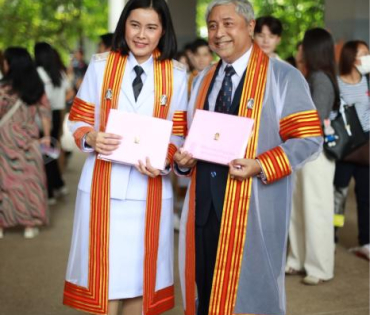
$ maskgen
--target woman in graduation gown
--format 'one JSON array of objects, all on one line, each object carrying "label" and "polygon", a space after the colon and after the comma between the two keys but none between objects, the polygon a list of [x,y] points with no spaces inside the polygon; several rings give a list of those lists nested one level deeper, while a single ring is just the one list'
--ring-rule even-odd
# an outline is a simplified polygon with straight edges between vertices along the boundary
[{"label": "woman in graduation gown", "polygon": [[[64,304],[80,310],[95,314],[118,314],[119,304],[122,300],[123,309],[122,314],[160,314],[174,306],[173,268],[173,198],[170,180],[168,176],[176,150],[182,143],[186,130],[186,115],[187,97],[185,67],[172,60],[177,48],[175,36],[169,11],[165,0],[129,0],[123,10],[114,35],[112,52],[93,56],[83,82],[72,107],[70,115],[70,128],[80,149],[89,153],[82,172],[77,194],[73,233],[64,292]],[[104,133],[110,108],[112,109],[170,120],[174,122],[167,158],[166,171],[155,170],[148,159],[132,166],[108,162],[96,158],[98,153],[109,154],[119,146],[120,136]]]}]

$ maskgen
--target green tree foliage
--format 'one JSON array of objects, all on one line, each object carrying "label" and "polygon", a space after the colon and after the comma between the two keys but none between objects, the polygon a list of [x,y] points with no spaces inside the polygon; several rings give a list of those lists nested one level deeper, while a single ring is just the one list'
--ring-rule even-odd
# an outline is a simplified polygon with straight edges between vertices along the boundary
[{"label": "green tree foliage", "polygon": [[58,49],[64,56],[79,45],[82,45],[83,39],[88,38],[92,40],[97,40],[99,35],[107,31],[108,9],[108,5],[106,0],[0,0],[0,50],[10,46],[22,46],[33,52],[34,43],[38,41],[46,41]]},{"label": "green tree foliage", "polygon": [[[314,27],[324,27],[324,0],[250,0],[254,7],[256,17],[267,15],[272,15],[275,17],[280,19],[283,24],[283,31],[282,40],[277,52],[283,59],[295,54],[296,46],[303,38],[305,31]],[[212,0],[198,0],[197,22],[198,30],[199,30],[206,25],[204,18],[207,6]]]}]

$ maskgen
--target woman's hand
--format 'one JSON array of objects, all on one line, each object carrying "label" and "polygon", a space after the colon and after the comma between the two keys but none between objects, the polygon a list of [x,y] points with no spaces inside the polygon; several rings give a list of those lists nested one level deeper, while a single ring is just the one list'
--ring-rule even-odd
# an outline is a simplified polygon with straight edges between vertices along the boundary
[{"label": "woman's hand", "polygon": [[94,131],[92,131],[87,134],[86,138],[86,142],[90,147],[94,148],[95,151],[104,155],[109,155],[115,150],[118,148],[121,142],[119,141],[123,138],[121,136],[109,133],[100,132]]},{"label": "woman's hand", "polygon": [[[141,174],[146,175],[152,178],[154,178],[161,174],[160,170],[157,169],[153,167],[152,166],[150,163],[150,159],[148,158],[146,158],[146,164],[139,160],[139,164],[134,166],[136,167],[136,168]],[[168,161],[169,160],[166,160],[166,164]]]},{"label": "woman's hand", "polygon": [[186,151],[180,149],[175,153],[174,158],[174,160],[180,168],[192,168],[196,165],[197,161],[198,160],[194,159],[192,155]]},{"label": "woman's hand", "polygon": [[47,136],[40,138],[39,141],[40,144],[48,148],[50,147],[51,143],[51,138]]},{"label": "woman's hand", "polygon": [[231,176],[231,178],[233,178],[240,181],[244,181],[244,180],[257,175],[262,171],[260,166],[258,162],[254,159],[236,159],[229,163],[229,172]]}]

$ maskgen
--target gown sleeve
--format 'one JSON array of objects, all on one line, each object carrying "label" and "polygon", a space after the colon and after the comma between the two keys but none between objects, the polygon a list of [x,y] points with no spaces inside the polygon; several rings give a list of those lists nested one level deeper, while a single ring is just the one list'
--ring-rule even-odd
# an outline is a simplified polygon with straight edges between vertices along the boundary
[{"label": "gown sleeve", "polygon": [[97,82],[97,75],[94,65],[94,61],[92,58],[79,90],[74,100],[69,116],[69,123],[68,121],[69,128],[74,137],[77,146],[83,151],[92,151],[84,144],[84,136],[89,132],[95,130],[95,117],[96,107],[99,106],[99,89]]},{"label": "gown sleeve", "polygon": [[279,132],[282,143],[279,145],[257,156],[263,171],[264,183],[269,184],[289,175],[309,161],[315,159],[322,150],[322,146],[323,140],[320,119],[311,97],[308,85],[304,78],[296,69],[292,69],[284,82],[280,82],[285,86],[280,87],[284,92],[281,97],[282,107],[279,125]]}]

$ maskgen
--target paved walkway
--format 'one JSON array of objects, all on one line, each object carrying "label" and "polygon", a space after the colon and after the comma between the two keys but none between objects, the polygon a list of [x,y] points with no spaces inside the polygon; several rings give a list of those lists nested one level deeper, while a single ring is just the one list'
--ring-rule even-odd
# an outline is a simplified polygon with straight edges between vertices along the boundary
[{"label": "paved walkway", "polygon": [[[81,153],[73,154],[71,162],[66,172],[65,177],[71,192],[69,196],[50,209],[51,224],[43,229],[37,238],[30,240],[23,239],[22,229],[7,230],[4,239],[0,240],[0,315],[65,315],[82,314],[62,305],[62,293],[72,228],[75,193],[84,157]],[[349,199],[347,224],[340,232],[340,242],[336,250],[336,264],[334,280],[319,286],[311,287],[301,284],[301,276],[287,276],[287,291],[288,315],[369,315],[369,263],[350,254],[346,249],[356,245],[356,239],[357,231],[354,198],[352,193]],[[182,315],[180,291],[176,277],[176,307],[166,314],[171,315]]]}]

